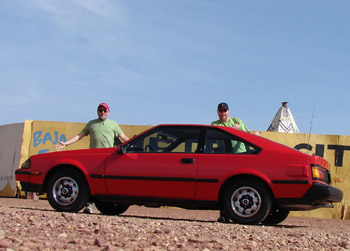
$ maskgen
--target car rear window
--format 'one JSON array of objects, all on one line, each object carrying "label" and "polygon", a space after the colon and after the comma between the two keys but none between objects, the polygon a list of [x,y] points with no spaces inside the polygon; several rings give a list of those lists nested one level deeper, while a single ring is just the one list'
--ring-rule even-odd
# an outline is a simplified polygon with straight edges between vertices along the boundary
[{"label": "car rear window", "polygon": [[248,142],[240,138],[219,129],[215,128],[208,128],[207,133],[205,147],[205,153],[212,153],[235,154],[254,154],[258,153],[260,149]]}]

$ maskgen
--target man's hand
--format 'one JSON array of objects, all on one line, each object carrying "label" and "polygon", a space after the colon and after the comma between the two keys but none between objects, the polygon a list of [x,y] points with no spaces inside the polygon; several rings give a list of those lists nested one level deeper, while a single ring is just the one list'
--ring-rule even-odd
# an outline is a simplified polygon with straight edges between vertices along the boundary
[{"label": "man's hand", "polygon": [[54,146],[55,151],[61,151],[65,148],[66,144],[65,142],[59,141],[58,142],[55,146],[55,148]]},{"label": "man's hand", "polygon": [[233,128],[238,129],[240,125],[240,123],[236,123],[238,124],[234,124],[233,127]]}]

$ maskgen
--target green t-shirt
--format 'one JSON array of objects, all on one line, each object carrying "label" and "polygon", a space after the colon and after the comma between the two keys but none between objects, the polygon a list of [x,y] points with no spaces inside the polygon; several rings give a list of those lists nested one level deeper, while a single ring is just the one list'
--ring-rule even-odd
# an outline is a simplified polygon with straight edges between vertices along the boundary
[{"label": "green t-shirt", "polygon": [[[236,118],[230,117],[228,121],[224,122],[223,122],[220,120],[214,121],[210,124],[212,125],[228,127],[232,127],[236,124],[239,123],[238,131],[239,130],[243,130],[241,131],[249,132],[248,128],[247,128],[243,122],[243,121],[238,118]],[[247,151],[247,150],[244,143],[237,141],[232,140],[232,144],[233,152],[236,153],[243,153]]]},{"label": "green t-shirt", "polygon": [[100,121],[99,119],[96,119],[89,121],[82,131],[81,131],[85,136],[90,135],[90,148],[106,148],[113,147],[114,145],[115,137],[117,137],[121,134],[123,133],[118,124],[113,120],[106,119],[105,121]]},{"label": "green t-shirt", "polygon": [[249,132],[248,128],[247,128],[243,122],[243,121],[238,118],[236,118],[230,117],[228,121],[224,122],[223,122],[220,120],[214,121],[210,124],[213,125],[228,127],[232,127],[236,124],[239,123],[239,125],[238,129],[247,132]]}]

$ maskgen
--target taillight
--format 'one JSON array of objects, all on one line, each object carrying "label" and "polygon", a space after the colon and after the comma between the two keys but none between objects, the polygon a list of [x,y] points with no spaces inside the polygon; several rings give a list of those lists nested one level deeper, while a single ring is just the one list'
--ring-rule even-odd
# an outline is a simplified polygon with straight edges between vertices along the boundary
[{"label": "taillight", "polygon": [[327,184],[330,183],[329,174],[327,170],[327,169],[324,168],[316,165],[313,165],[312,168],[312,177],[314,180],[318,180],[327,183]]}]

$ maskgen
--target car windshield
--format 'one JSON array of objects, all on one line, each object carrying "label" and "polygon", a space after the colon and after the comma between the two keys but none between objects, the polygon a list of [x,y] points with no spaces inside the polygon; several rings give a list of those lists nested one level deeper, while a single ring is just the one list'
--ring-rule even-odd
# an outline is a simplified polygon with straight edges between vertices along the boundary
[{"label": "car windshield", "polygon": [[161,127],[156,130],[131,142],[126,152],[161,152],[184,153],[193,153],[197,151],[199,138],[200,134],[200,127]]}]

